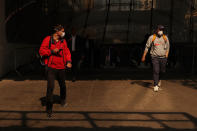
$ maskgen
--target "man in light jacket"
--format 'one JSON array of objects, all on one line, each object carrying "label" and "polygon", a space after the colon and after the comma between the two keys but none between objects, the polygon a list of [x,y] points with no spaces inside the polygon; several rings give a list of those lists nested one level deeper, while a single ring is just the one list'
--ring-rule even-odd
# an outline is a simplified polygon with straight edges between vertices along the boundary
[{"label": "man in light jacket", "polygon": [[153,73],[154,87],[154,91],[156,91],[157,92],[161,86],[161,80],[162,76],[166,71],[166,65],[169,53],[170,47],[169,41],[167,36],[163,34],[164,28],[164,26],[160,25],[158,25],[156,32],[156,33],[150,36],[146,44],[144,52],[142,58],[142,62],[144,62],[146,57],[146,55],[149,49],[151,48],[150,52],[153,66]]}]

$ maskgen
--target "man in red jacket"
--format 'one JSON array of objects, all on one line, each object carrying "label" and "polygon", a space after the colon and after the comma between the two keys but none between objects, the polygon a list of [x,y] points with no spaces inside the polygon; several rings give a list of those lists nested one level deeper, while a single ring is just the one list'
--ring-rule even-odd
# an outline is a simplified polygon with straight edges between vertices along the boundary
[{"label": "man in red jacket", "polygon": [[71,60],[71,55],[66,42],[63,38],[65,34],[63,26],[59,25],[58,25],[54,27],[54,32],[51,36],[47,36],[43,41],[39,50],[40,56],[45,57],[44,62],[46,66],[47,76],[47,84],[46,103],[46,111],[48,116],[51,117],[53,104],[53,95],[54,85],[55,79],[57,79],[60,87],[60,91],[61,105],[64,106],[66,105],[66,94],[65,75],[65,69],[66,67],[70,68],[72,67]]}]

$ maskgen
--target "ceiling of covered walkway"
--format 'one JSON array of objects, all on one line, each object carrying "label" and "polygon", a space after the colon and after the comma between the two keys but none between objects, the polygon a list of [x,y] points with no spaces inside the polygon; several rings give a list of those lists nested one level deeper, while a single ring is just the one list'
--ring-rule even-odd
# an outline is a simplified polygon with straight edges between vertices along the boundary
[{"label": "ceiling of covered walkway", "polygon": [[175,42],[187,42],[191,40],[192,37],[195,43],[197,38],[191,36],[191,31],[195,37],[197,26],[196,18],[197,0],[158,0],[54,0],[14,0],[16,1],[6,0],[6,25],[8,42],[16,43],[23,42],[34,43],[39,43],[45,35],[49,34],[49,31],[54,24],[63,24],[69,32],[72,27],[77,28],[80,36],[89,36],[103,43],[116,43],[120,44],[131,43],[139,43],[143,41],[145,36],[153,32],[157,24],[163,24],[166,28],[166,34]]}]

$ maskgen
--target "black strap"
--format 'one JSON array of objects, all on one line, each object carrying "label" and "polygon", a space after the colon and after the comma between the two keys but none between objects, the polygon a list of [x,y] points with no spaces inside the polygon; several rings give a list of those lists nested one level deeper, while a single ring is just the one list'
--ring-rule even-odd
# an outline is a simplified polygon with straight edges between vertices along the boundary
[{"label": "black strap", "polygon": [[[49,50],[51,48],[51,44],[54,43],[53,36],[50,36],[49,46]],[[50,56],[48,56],[48,61],[47,66],[48,68],[49,60]]]},{"label": "black strap", "polygon": [[52,43],[54,43],[53,36],[50,36],[49,46],[49,50],[50,48]]}]

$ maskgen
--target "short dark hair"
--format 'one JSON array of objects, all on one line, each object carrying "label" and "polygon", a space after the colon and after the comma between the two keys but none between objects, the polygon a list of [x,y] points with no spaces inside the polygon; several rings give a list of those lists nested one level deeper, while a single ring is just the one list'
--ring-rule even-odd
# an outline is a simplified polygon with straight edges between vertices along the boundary
[{"label": "short dark hair", "polygon": [[53,29],[54,33],[62,30],[63,29],[65,28],[61,25],[59,24],[58,24],[54,26]]}]

